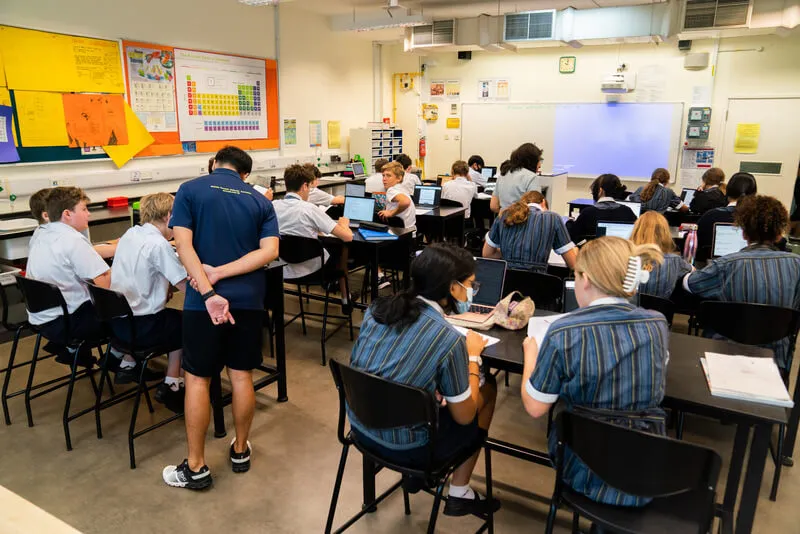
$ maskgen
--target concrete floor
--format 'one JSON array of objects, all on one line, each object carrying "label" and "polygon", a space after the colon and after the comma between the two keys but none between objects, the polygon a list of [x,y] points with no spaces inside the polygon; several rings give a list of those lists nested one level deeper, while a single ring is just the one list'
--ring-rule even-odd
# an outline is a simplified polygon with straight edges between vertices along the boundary
[{"label": "concrete floor", "polygon": [[[85,533],[223,532],[232,529],[237,532],[306,533],[323,531],[341,449],[336,437],[337,397],[328,368],[320,366],[318,327],[311,322],[308,337],[303,336],[299,324],[287,327],[289,402],[277,404],[275,385],[257,394],[257,410],[251,439],[254,451],[252,470],[247,474],[232,474],[226,457],[230,438],[216,440],[208,433],[207,461],[215,480],[211,490],[198,492],[169,488],[160,480],[163,466],[182,461],[186,454],[182,420],[137,439],[137,470],[128,469],[127,437],[131,401],[103,412],[104,439],[96,440],[93,416],[82,417],[71,425],[74,451],[66,452],[61,422],[65,389],[33,401],[35,427],[27,428],[22,397],[10,401],[12,426],[0,426],[0,484]],[[504,506],[495,516],[497,532],[542,532],[555,473],[548,469],[496,454],[492,456],[496,494]],[[755,526],[755,533],[800,533],[800,510],[794,506],[800,496],[800,468],[784,469],[778,502],[767,500],[774,465],[768,459]],[[512,376],[510,388],[501,387],[491,436],[545,450],[545,421],[532,421],[523,410],[519,397],[519,377]],[[401,493],[397,493],[352,528],[351,532],[425,532],[432,498],[422,492],[411,497],[412,516],[404,517]],[[728,460],[734,429],[708,420],[688,417],[686,439],[713,446]],[[356,451],[350,455],[337,515],[336,525],[360,509],[361,457]],[[436,532],[459,533],[474,531],[479,525],[478,519],[440,517]],[[328,343],[328,356],[346,360],[351,346],[344,329]],[[85,382],[77,386],[73,406],[80,407],[92,404],[91,387]],[[62,373],[67,368],[50,360],[37,369],[37,380]],[[160,404],[152,416],[142,406],[140,426],[170,414]],[[397,475],[382,473],[377,480],[379,491],[395,481]],[[33,338],[22,341],[18,358],[30,357]],[[484,489],[482,459],[472,482],[477,488]],[[12,388],[23,387],[28,369],[13,375]],[[558,532],[568,533],[569,516],[561,513]],[[0,363],[5,363],[11,345],[0,345]],[[227,425],[231,432],[231,413],[226,409]],[[719,492],[724,488],[724,472]]]}]

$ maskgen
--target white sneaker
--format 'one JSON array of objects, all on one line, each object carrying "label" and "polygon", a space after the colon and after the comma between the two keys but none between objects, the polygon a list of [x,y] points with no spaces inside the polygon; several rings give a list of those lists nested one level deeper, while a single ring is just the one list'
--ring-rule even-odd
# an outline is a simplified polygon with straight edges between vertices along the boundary
[{"label": "white sneaker", "polygon": [[209,468],[205,465],[197,472],[192,471],[188,465],[188,460],[185,459],[179,466],[170,465],[165,467],[162,472],[162,478],[168,486],[198,490],[208,488],[213,482]]}]

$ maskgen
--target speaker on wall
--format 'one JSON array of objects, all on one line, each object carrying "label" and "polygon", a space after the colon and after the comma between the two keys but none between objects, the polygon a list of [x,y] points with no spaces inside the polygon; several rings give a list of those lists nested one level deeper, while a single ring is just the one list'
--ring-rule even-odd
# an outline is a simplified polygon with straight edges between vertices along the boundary
[{"label": "speaker on wall", "polygon": [[459,51],[458,54],[458,59],[461,60],[471,60],[472,55],[472,51]]},{"label": "speaker on wall", "polygon": [[691,40],[679,40],[678,43],[678,47],[680,51],[687,51],[691,50],[692,42]]}]

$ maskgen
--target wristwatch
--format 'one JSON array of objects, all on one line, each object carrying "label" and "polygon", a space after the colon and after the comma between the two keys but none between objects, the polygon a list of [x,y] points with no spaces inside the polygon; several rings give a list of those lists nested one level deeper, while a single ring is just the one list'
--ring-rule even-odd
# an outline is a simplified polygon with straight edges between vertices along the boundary
[{"label": "wristwatch", "polygon": [[482,360],[481,356],[469,356],[469,361],[477,363],[480,366],[478,367],[482,366]]},{"label": "wristwatch", "polygon": [[208,300],[210,298],[216,295],[216,294],[213,288],[210,291],[206,293],[201,295],[201,299],[202,298],[204,302]]}]

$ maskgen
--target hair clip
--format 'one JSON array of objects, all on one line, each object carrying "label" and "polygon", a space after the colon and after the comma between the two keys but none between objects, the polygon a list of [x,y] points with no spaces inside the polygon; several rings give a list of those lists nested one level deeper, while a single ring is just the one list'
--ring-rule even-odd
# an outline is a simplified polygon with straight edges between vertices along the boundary
[{"label": "hair clip", "polygon": [[630,256],[628,262],[627,270],[623,284],[623,289],[626,293],[630,293],[637,289],[639,285],[648,281],[650,276],[650,272],[646,270],[642,269],[642,260],[640,256]]}]

